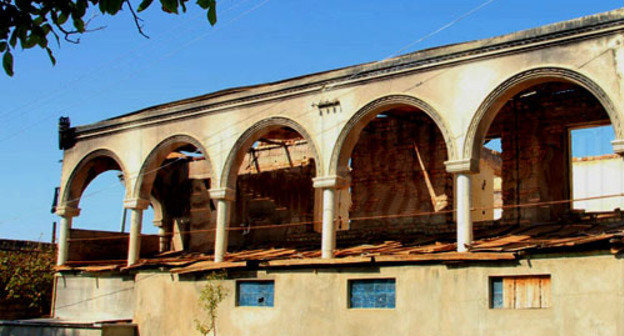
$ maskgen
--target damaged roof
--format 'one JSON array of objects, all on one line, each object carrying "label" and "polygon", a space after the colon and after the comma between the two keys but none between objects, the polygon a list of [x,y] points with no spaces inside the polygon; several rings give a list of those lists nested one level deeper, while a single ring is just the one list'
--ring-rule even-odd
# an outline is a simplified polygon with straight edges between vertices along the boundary
[{"label": "damaged roof", "polygon": [[334,266],[354,264],[385,263],[435,263],[485,261],[512,261],[529,254],[538,254],[583,251],[600,251],[608,250],[615,254],[624,250],[624,224],[622,213],[616,212],[598,223],[525,225],[509,225],[477,232],[476,239],[470,248],[470,252],[460,253],[456,251],[456,243],[449,241],[437,241],[433,243],[423,243],[419,240],[410,242],[388,241],[376,244],[365,244],[336,249],[335,259],[320,259],[321,252],[317,249],[279,248],[249,249],[228,253],[224,262],[214,263],[212,255],[199,253],[167,252],[151,258],[146,258],[129,267],[125,267],[125,260],[113,261],[68,262],[65,266],[56,269],[91,272],[136,270],[163,267],[173,273],[184,274],[223,269],[255,267],[283,267]]}]

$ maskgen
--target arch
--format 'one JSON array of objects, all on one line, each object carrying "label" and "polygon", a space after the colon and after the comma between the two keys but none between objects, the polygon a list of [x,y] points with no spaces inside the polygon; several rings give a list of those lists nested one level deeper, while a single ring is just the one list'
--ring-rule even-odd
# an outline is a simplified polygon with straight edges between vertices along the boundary
[{"label": "arch", "polygon": [[318,149],[312,138],[305,128],[293,120],[285,117],[270,117],[256,123],[249,128],[239,137],[230,151],[225,163],[221,176],[221,181],[220,186],[223,188],[227,187],[235,189],[238,170],[246,153],[244,150],[249,147],[256,141],[264,135],[272,131],[283,127],[287,127],[291,128],[300,134],[312,148],[314,155],[317,176],[322,176],[322,167]]},{"label": "arch", "polygon": [[[61,197],[60,204],[76,208],[78,207],[82,194],[92,180],[102,173],[111,170],[118,170],[122,172],[123,176],[128,176],[120,157],[110,149],[102,148],[92,151],[84,156],[74,168],[71,173],[68,180],[65,185]],[[127,181],[124,180],[126,191],[126,198],[128,195]]]},{"label": "arch", "polygon": [[554,67],[543,67],[524,71],[511,77],[495,88],[485,99],[481,104],[472,119],[467,132],[463,150],[463,157],[478,163],[480,158],[481,145],[489,128],[499,111],[510,98],[530,87],[547,82],[563,82],[577,85],[589,91],[602,105],[610,119],[616,135],[616,139],[624,138],[620,117],[612,101],[603,89],[591,79],[580,73],[569,69]]},{"label": "arch", "polygon": [[455,148],[452,135],[448,126],[440,114],[430,105],[424,101],[415,97],[401,94],[390,95],[379,98],[367,104],[356,112],[346,124],[341,131],[332,152],[329,169],[329,175],[339,175],[343,172],[339,171],[341,167],[346,167],[347,162],[363,128],[380,113],[384,111],[395,107],[406,106],[414,107],[423,112],[432,119],[444,138],[447,150],[447,159],[452,161],[455,157]]},{"label": "arch", "polygon": [[134,189],[134,196],[141,199],[149,200],[153,184],[160,166],[167,156],[173,151],[185,145],[191,145],[197,148],[203,154],[210,173],[211,181],[214,181],[214,170],[212,164],[205,148],[198,140],[191,136],[184,134],[178,134],[167,138],[154,147],[144,161],[137,177]]}]

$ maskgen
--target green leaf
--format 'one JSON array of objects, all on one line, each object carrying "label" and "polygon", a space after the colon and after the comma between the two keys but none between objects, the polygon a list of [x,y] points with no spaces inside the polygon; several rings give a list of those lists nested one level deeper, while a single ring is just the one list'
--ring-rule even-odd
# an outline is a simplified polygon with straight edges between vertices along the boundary
[{"label": "green leaf", "polygon": [[19,34],[19,28],[16,28],[12,33],[10,39],[9,38],[9,43],[11,46],[11,47],[15,48]]},{"label": "green leaf", "polygon": [[[75,11],[72,11],[72,17],[77,16],[77,17],[81,17],[85,15],[86,14],[86,10],[88,6],[88,4],[86,0],[79,0],[78,2],[77,0],[75,7]],[[95,5],[95,1],[93,4]]]},{"label": "green leaf", "polygon": [[211,0],[197,0],[197,5],[198,5],[203,9],[207,9],[209,8],[211,4]]},{"label": "green leaf", "polygon": [[108,8],[108,1],[106,0],[100,0],[99,5],[99,9],[102,14],[106,13]]},{"label": "green leaf", "polygon": [[137,10],[139,12],[141,12],[149,7],[153,1],[154,0],[143,0],[140,4]]},{"label": "green leaf", "polygon": [[121,8],[124,0],[100,0],[100,9],[103,13],[107,13],[111,15],[115,15]]},{"label": "green leaf", "polygon": [[21,41],[21,44],[22,48],[27,49],[29,49],[37,45],[39,42],[40,41],[39,36],[33,33],[26,39]]},{"label": "green leaf", "polygon": [[162,8],[165,12],[178,14],[178,1],[176,0],[160,0],[161,4],[162,4]]},{"label": "green leaf", "polygon": [[47,48],[48,41],[46,36],[44,35],[43,35],[39,37],[38,41],[38,45],[42,48]]},{"label": "green leaf", "polygon": [[4,52],[7,48],[7,43],[5,42],[0,42],[0,52]]},{"label": "green leaf", "polygon": [[53,55],[52,50],[48,47],[46,47],[46,50],[50,60],[53,65],[57,64],[56,63],[56,60]]},{"label": "green leaf", "polygon": [[84,22],[81,18],[77,17],[73,17],[74,26],[77,30],[79,32],[84,32],[85,28],[85,26]]},{"label": "green leaf", "polygon": [[207,16],[208,18],[209,23],[213,26],[216,24],[217,20],[216,9],[216,5],[212,5],[208,10]]},{"label": "green leaf", "polygon": [[57,23],[60,25],[64,24],[67,20],[68,19],[68,15],[65,13],[61,13],[58,17]]},{"label": "green leaf", "polygon": [[12,76],[14,75],[13,68],[13,58],[12,54],[8,51],[4,53],[3,60],[3,67],[7,75]]}]

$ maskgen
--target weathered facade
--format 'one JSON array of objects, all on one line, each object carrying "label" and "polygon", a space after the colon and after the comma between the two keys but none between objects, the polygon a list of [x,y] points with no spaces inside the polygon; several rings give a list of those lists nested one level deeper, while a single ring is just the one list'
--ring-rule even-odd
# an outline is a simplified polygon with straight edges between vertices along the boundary
[{"label": "weathered facade", "polygon": [[[59,248],[56,317],[88,319],[101,308],[66,310],[58,303],[97,297],[100,289],[80,290],[102,276],[111,286],[132,287],[121,294],[127,305],[107,318],[134,320],[141,335],[191,335],[198,312],[197,300],[204,273],[221,268],[229,271],[225,285],[232,293],[220,306],[217,326],[223,334],[242,335],[282,334],[504,335],[517,334],[621,335],[623,321],[620,249],[622,216],[616,208],[599,215],[573,211],[570,130],[583,127],[611,125],[614,131],[613,153],[624,154],[624,9],[507,35],[412,53],[387,60],[261,85],[231,89],[146,109],[90,125],[62,130],[64,155],[58,215],[62,218]],[[106,170],[121,170],[126,189],[124,204],[131,213],[131,232],[100,239],[81,239],[71,228],[72,218],[79,215],[79,200],[89,182]],[[386,279],[393,285],[390,309],[359,309],[348,303],[358,279]],[[239,307],[241,282],[272,279],[274,294],[270,308]],[[126,260],[89,261],[97,258],[71,254],[82,245],[103,246],[112,253],[127,252]],[[142,212],[152,205],[159,237],[141,237]],[[500,156],[482,148],[484,143],[498,138],[502,144]],[[527,292],[508,292],[508,283],[522,284]],[[505,244],[493,247],[491,238],[505,236]],[[581,234],[591,240],[566,241]],[[521,231],[541,226],[539,234]],[[514,243],[534,239],[519,249]],[[378,249],[363,244],[383,244]]]}]

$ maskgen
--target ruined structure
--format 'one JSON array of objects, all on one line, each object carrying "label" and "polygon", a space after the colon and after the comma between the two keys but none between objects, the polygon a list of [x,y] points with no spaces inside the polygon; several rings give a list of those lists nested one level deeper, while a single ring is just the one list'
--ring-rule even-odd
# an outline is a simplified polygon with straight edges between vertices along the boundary
[{"label": "ruined structure", "polygon": [[[624,9],[493,38],[416,52],[386,60],[255,86],[231,89],[157,106],[89,125],[66,129],[60,199],[57,213],[61,218],[55,316],[62,319],[127,319],[135,322],[141,335],[191,335],[194,331],[198,295],[205,272],[227,269],[225,284],[232,294],[221,304],[217,326],[224,334],[243,335],[358,334],[493,335],[503,329],[506,335],[586,335],[590,334],[619,335],[624,329],[622,262],[618,256],[624,245],[624,223],[619,209],[594,213],[573,210],[570,129],[610,124],[614,131],[613,153],[624,154]],[[71,229],[72,218],[79,215],[80,197],[90,181],[106,170],[118,170],[123,174],[126,193],[123,205],[132,213],[130,233],[85,232]],[[142,212],[152,205],[159,236],[141,236]],[[482,147],[489,141],[501,141],[501,154]],[[266,309],[249,309],[247,305],[274,306]],[[371,311],[366,307],[389,308]]]}]

